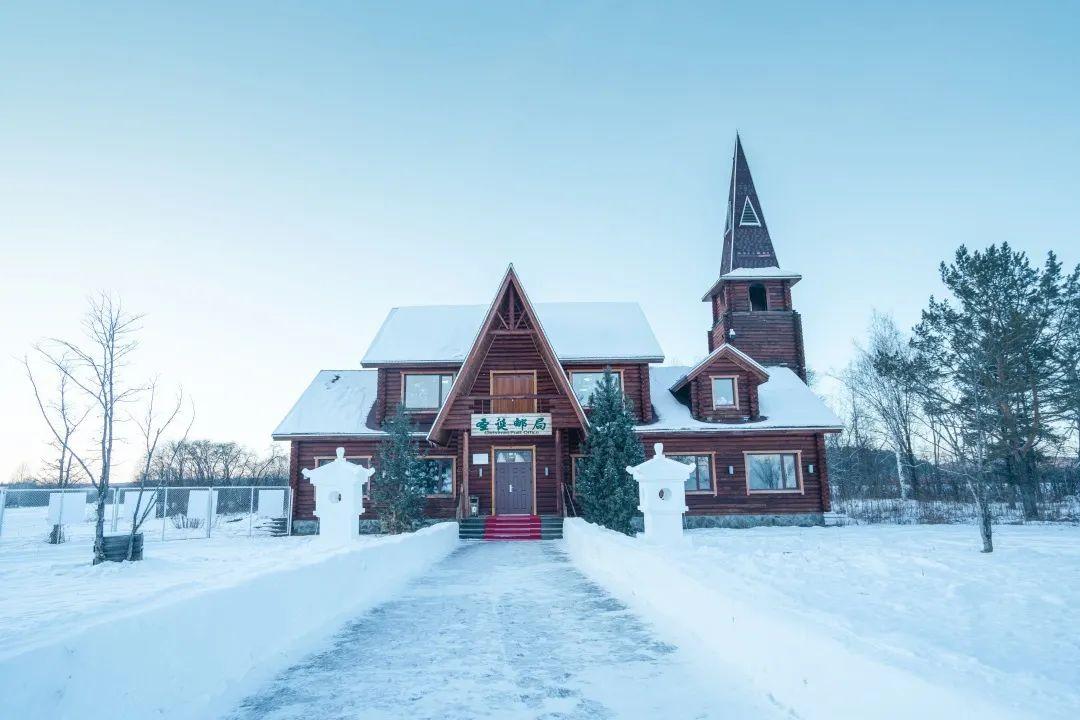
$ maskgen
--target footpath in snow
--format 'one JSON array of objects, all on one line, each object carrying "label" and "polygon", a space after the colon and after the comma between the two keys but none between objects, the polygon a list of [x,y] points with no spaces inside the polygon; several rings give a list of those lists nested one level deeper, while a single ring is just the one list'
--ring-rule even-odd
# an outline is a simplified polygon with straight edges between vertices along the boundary
[{"label": "footpath in snow", "polygon": [[676,648],[659,640],[636,615],[582,576],[568,561],[560,542],[474,543],[463,547],[411,585],[404,594],[349,624],[322,650],[305,658],[246,699],[228,718],[232,720],[280,720],[301,718],[387,720],[449,720],[469,718],[590,720],[624,718],[735,719],[773,720],[784,716],[762,696],[754,696],[706,667],[697,667]]}]

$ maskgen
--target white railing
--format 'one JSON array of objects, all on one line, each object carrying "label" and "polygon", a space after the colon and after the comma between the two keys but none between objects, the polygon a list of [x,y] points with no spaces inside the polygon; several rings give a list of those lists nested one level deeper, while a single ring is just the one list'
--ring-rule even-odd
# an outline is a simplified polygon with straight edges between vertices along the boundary
[{"label": "white railing", "polygon": [[[243,537],[286,535],[291,533],[292,499],[291,489],[284,486],[186,486],[154,488],[111,488],[106,498],[104,521],[106,532],[130,532],[134,518],[140,518],[139,529],[147,540],[163,540],[206,538],[216,535]],[[64,541],[78,541],[93,538],[97,506],[97,492],[89,488],[50,489],[46,488],[22,489],[0,488],[0,541],[17,539],[56,540],[56,526],[63,528],[60,534]]]}]

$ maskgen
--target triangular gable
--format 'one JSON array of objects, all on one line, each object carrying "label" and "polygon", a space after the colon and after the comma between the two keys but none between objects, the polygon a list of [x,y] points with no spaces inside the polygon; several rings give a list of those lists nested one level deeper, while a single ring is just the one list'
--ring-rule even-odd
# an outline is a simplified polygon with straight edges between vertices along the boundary
[{"label": "triangular gable", "polygon": [[[478,330],[468,354],[460,368],[456,379],[427,436],[429,441],[444,444],[446,432],[443,427],[454,403],[461,394],[472,387],[480,370],[492,336],[492,331],[528,331],[534,333],[537,348],[547,369],[560,392],[565,395],[581,424],[582,430],[588,432],[588,420],[552,347],[536,313],[511,264],[508,268],[485,317]],[[519,302],[514,302],[515,296]]]},{"label": "triangular gable", "polygon": [[707,356],[680,378],[669,389],[673,394],[683,388],[715,360],[722,356],[726,357],[742,367],[760,377],[763,381],[768,379],[769,375],[765,367],[760,364],[748,355],[732,345],[724,343]]}]

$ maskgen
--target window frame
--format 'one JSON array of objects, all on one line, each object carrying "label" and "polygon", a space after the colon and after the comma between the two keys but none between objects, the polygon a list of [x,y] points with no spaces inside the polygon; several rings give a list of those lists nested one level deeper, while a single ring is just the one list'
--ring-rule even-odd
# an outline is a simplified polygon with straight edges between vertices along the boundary
[{"label": "window frame", "polygon": [[[358,463],[370,469],[374,469],[374,455],[345,455],[344,459],[348,461],[361,460],[366,460],[368,464]],[[332,461],[337,460],[336,455],[332,456],[327,456],[315,455],[313,458],[316,468],[321,466],[319,460]],[[370,485],[374,478],[373,474],[370,479],[363,484],[365,489],[363,493],[363,497],[366,501],[370,499]]]},{"label": "window frame", "polygon": [[457,486],[457,457],[453,455],[425,455],[420,457],[420,461],[429,460],[449,460],[451,463],[451,489],[449,493],[428,493],[425,497],[434,498],[454,498],[458,495],[456,494]]},{"label": "window frame", "polygon": [[[718,483],[716,471],[716,451],[702,451],[691,450],[674,452],[666,456],[670,458],[689,457],[698,457],[709,456],[710,481],[711,487],[706,490],[685,490],[685,495],[711,495],[716,496],[718,493]],[[695,462],[695,474],[697,469]],[[683,462],[679,460],[676,462]]]},{"label": "window frame", "polygon": [[[762,225],[759,214],[750,197],[749,194],[745,196],[743,207],[740,212],[738,225],[741,227],[761,227]],[[748,205],[754,218],[754,222],[744,222]]]},{"label": "window frame", "polygon": [[[601,376],[606,368],[595,369],[593,368],[575,368],[567,371],[571,389],[576,398],[578,396],[573,384],[573,376],[576,374],[600,374]],[[625,368],[611,368],[612,375],[619,375],[619,388],[625,395],[625,379],[624,374]],[[579,398],[578,401],[583,409],[587,409],[591,407],[588,403],[587,399],[583,400]]]},{"label": "window frame", "polygon": [[[747,495],[756,494],[805,494],[805,488],[802,463],[802,450],[787,449],[789,450],[761,451],[744,451],[744,476]],[[795,458],[797,487],[780,489],[752,489],[750,483],[751,472],[750,467],[750,456],[782,456],[792,454]],[[783,462],[780,467],[783,468]]]},{"label": "window frame", "polygon": [[[497,396],[495,393],[495,377],[498,375],[517,375],[524,376],[532,374],[532,395],[538,395],[538,372],[535,368],[531,370],[489,370],[489,390],[488,394],[491,404],[491,413],[510,415],[514,412],[527,413],[537,413],[539,407],[538,398],[524,401],[532,404],[531,410],[501,412],[501,413],[494,411],[495,401],[501,399],[506,399],[505,396]],[[515,402],[511,400],[508,402]]]},{"label": "window frame", "polygon": [[[739,389],[739,376],[734,374],[714,374],[709,376],[709,382],[712,410],[718,410],[731,409],[740,410]],[[728,379],[732,380],[733,400],[732,404],[717,404],[714,381],[718,379]]]},{"label": "window frame", "polygon": [[585,457],[585,453],[569,453],[570,461],[570,466],[571,484],[572,488],[576,489],[576,481],[577,469],[575,460],[578,460]]},{"label": "window frame", "polygon": [[[437,371],[401,371],[400,402],[405,411],[410,413],[439,412],[444,405],[456,380],[457,372]],[[407,405],[407,384],[409,376],[436,376],[440,378],[438,382],[439,388],[439,394],[438,405],[412,408]],[[450,376],[450,384],[446,391],[447,395],[443,396],[441,376]]]}]

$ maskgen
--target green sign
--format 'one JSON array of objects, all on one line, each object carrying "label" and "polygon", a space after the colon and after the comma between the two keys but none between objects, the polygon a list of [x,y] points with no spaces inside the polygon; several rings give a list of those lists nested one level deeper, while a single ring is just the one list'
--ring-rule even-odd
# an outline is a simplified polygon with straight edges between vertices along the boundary
[{"label": "green sign", "polygon": [[551,415],[546,413],[509,413],[507,414],[471,414],[471,430],[473,435],[482,436],[505,435],[551,435]]}]

